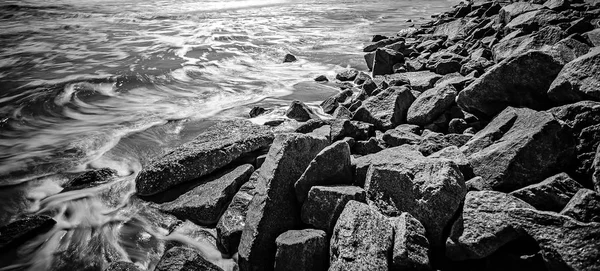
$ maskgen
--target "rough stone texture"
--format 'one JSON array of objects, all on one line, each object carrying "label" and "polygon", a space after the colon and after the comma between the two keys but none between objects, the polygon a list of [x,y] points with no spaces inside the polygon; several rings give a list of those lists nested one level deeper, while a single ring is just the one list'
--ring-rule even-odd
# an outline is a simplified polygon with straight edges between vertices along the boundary
[{"label": "rough stone texture", "polygon": [[512,192],[509,194],[530,204],[539,210],[558,212],[564,208],[569,201],[583,186],[574,180],[565,173],[561,173],[548,178],[542,182],[525,187]]},{"label": "rough stone texture", "polygon": [[276,240],[277,250],[275,258],[275,271],[323,271],[327,270],[328,260],[328,242],[325,231],[311,229],[305,229],[303,230],[290,230],[278,236]]},{"label": "rough stone texture", "polygon": [[472,75],[474,71],[476,73],[479,75],[484,73],[492,67],[495,63],[492,61],[488,60],[484,58],[479,58],[475,59],[472,59],[462,65],[460,72],[460,74],[466,76],[466,79],[470,79],[469,84],[473,81],[474,81],[474,78],[468,76],[471,74]]},{"label": "rough stone texture", "polygon": [[393,66],[398,63],[402,63],[404,60],[404,56],[400,53],[391,49],[381,48],[376,50],[374,56],[372,72],[373,76],[390,74],[394,73]]},{"label": "rough stone texture", "polygon": [[448,85],[440,87],[435,87],[420,94],[410,106],[407,112],[407,123],[412,124],[423,126],[431,123],[441,115],[453,105],[458,92],[453,86]]},{"label": "rough stone texture", "polygon": [[208,261],[198,252],[194,250],[189,248],[179,247],[174,247],[166,252],[162,257],[154,270],[159,271],[191,271],[195,270],[216,271],[224,271],[221,268]]},{"label": "rough stone texture", "polygon": [[536,29],[541,26],[557,23],[566,20],[561,14],[551,10],[547,9],[540,9],[538,10],[530,11],[522,14],[516,17],[509,22],[504,28],[510,30],[520,29],[529,30]]},{"label": "rough stone texture", "polygon": [[64,192],[83,189],[97,186],[114,181],[117,176],[117,171],[113,169],[107,168],[102,168],[100,169],[88,171],[78,176],[66,183],[63,187],[64,189],[60,192]]},{"label": "rough stone texture", "polygon": [[368,170],[370,166],[383,165],[393,166],[401,163],[409,157],[420,158],[424,157],[416,148],[409,145],[401,145],[401,146],[385,149],[379,152],[359,157],[354,160],[355,171],[354,180],[355,185],[362,187],[364,186]]},{"label": "rough stone texture", "polygon": [[548,51],[552,54],[558,59],[564,63],[568,63],[588,53],[590,49],[588,45],[572,37],[568,37],[561,40],[553,45]]},{"label": "rough stone texture", "polygon": [[574,146],[574,141],[569,131],[550,114],[525,108],[515,108],[509,107],[503,111],[461,148],[462,152],[469,157],[469,161],[475,174],[482,177],[494,190],[509,192],[541,181],[554,173],[560,172],[562,166],[572,157]]},{"label": "rough stone texture", "polygon": [[545,109],[549,107],[549,103],[546,92],[552,82],[556,77],[562,68],[562,64],[547,53],[539,51],[529,51],[529,52],[516,56],[511,57],[504,60],[489,70],[458,94],[456,101],[459,106],[464,110],[472,114],[490,117],[494,116],[508,106],[526,107],[534,109]]},{"label": "rough stone texture", "polygon": [[560,213],[560,214],[568,216],[585,223],[592,222],[600,222],[600,194],[592,190],[586,189],[585,188],[578,191],[568,203]]},{"label": "rough stone texture", "polygon": [[584,35],[590,42],[594,47],[596,47],[600,46],[600,28],[586,32]]},{"label": "rough stone texture", "polygon": [[451,73],[444,76],[435,83],[434,87],[444,87],[448,85],[453,87],[458,91],[462,90],[467,85],[471,83],[475,79],[465,77],[459,73]]},{"label": "rough stone texture", "polygon": [[399,42],[404,40],[404,38],[398,37],[393,37],[395,38],[390,38],[381,40],[367,46],[363,49],[363,52],[371,52],[375,51],[379,48]]},{"label": "rough stone texture", "polygon": [[345,107],[341,106],[337,108],[336,109],[333,113],[332,116],[337,119],[345,119],[349,120],[351,119],[353,115],[351,111],[350,111]]},{"label": "rough stone texture", "polygon": [[562,104],[572,103],[584,100],[591,100],[600,101],[600,67],[600,48],[593,48],[590,52],[566,64],[560,72],[548,90],[548,95],[555,103]]},{"label": "rough stone texture", "polygon": [[417,91],[422,92],[433,87],[438,80],[442,78],[442,75],[437,74],[429,71],[417,71],[415,72],[408,72],[404,74],[408,79],[412,88]]},{"label": "rough stone texture", "polygon": [[316,117],[314,113],[307,105],[302,102],[296,100],[292,102],[290,106],[287,110],[285,114],[288,118],[303,122],[307,121]]},{"label": "rough stone texture", "polygon": [[544,6],[548,8],[553,10],[560,11],[568,8],[569,6],[570,1],[568,0],[549,0],[544,3]]},{"label": "rough stone texture", "polygon": [[457,146],[448,146],[428,156],[430,158],[438,158],[447,159],[452,161],[457,164],[464,177],[465,181],[475,177],[471,166],[466,155],[464,155]]},{"label": "rough stone texture", "polygon": [[57,223],[54,219],[48,216],[42,215],[35,215],[22,218],[0,227],[0,252],[1,252],[7,249],[14,249],[30,239],[51,229]]},{"label": "rough stone texture", "polygon": [[467,191],[463,177],[457,165],[447,159],[437,159],[414,156],[407,152],[402,152],[403,156],[399,156],[389,164],[374,164],[369,167],[365,183],[365,189],[369,202],[378,207],[387,216],[397,216],[404,212],[408,212],[415,216],[423,225],[427,231],[429,240],[433,246],[440,246],[443,242],[443,230],[459,207]]},{"label": "rough stone texture", "polygon": [[351,98],[353,94],[352,90],[345,90],[330,97],[324,100],[320,105],[323,109],[324,112],[328,114],[332,114],[338,107],[340,103],[344,103],[347,99]]},{"label": "rough stone texture", "polygon": [[251,201],[248,210],[239,248],[239,263],[241,270],[272,270],[276,250],[275,239],[282,233],[300,226],[300,207],[297,202],[293,186],[317,154],[328,145],[327,140],[300,134],[281,134],[276,137],[265,161],[258,172],[258,183],[265,183],[264,187],[260,186],[257,192]]},{"label": "rough stone texture", "polygon": [[595,157],[593,161],[593,171],[592,180],[594,187],[597,192],[600,192],[600,143],[596,151]]},{"label": "rough stone texture", "polygon": [[509,210],[509,221],[517,228],[524,231],[535,240],[538,244],[545,263],[548,270],[600,270],[600,250],[597,245],[600,243],[600,223],[585,223],[579,222],[569,217],[550,212],[539,211],[530,209],[517,208]]},{"label": "rough stone texture", "polygon": [[463,210],[458,220],[455,221],[452,227],[450,235],[446,241],[446,255],[453,260],[480,259],[488,256],[504,245],[522,236],[522,234],[513,228],[508,221],[508,210],[512,208],[529,208],[533,209],[533,207],[525,202],[502,192],[490,191],[471,191],[466,194]]},{"label": "rough stone texture", "polygon": [[358,71],[355,69],[347,69],[341,72],[340,72],[336,75],[336,79],[342,81],[354,81],[358,74]]},{"label": "rough stone texture", "polygon": [[436,26],[434,29],[433,36],[447,36],[447,40],[459,40],[467,37],[470,30],[476,27],[478,24],[471,19],[460,19],[452,21]]},{"label": "rough stone texture", "polygon": [[178,198],[172,201],[161,204],[159,208],[164,211],[172,214],[183,220],[188,219],[196,224],[210,226],[215,225],[240,187],[247,181],[254,170],[252,165],[246,164],[228,171],[214,179],[210,179],[178,197]]},{"label": "rough stone texture", "polygon": [[427,156],[432,154],[445,148],[452,146],[461,147],[470,140],[474,136],[466,134],[445,134],[432,132],[424,136],[419,146],[419,150],[423,155]]},{"label": "rough stone texture", "polygon": [[153,160],[142,168],[136,179],[136,190],[139,195],[151,195],[166,190],[175,185],[204,176],[228,164],[244,154],[269,146],[273,140],[274,136],[272,132],[268,127],[255,125],[249,121],[231,121],[219,122],[191,141]]},{"label": "rough stone texture", "polygon": [[501,23],[507,24],[513,19],[522,14],[527,12],[541,9],[543,6],[542,5],[534,4],[527,2],[517,2],[505,6],[500,9],[499,14],[499,19]]},{"label": "rough stone texture", "polygon": [[324,149],[311,161],[307,168],[294,185],[296,196],[299,203],[303,203],[308,195],[309,191],[313,186],[318,185],[348,184],[352,184],[353,173],[351,167],[350,147],[345,141],[338,141]]},{"label": "rough stone texture", "polygon": [[429,243],[426,237],[425,238],[426,232],[422,224],[410,214],[405,212],[398,217],[391,219],[394,227],[394,240],[392,260],[394,268],[398,270],[430,270],[429,255]]},{"label": "rough stone texture", "polygon": [[223,251],[232,255],[237,251],[245,224],[245,221],[249,204],[257,191],[257,186],[262,185],[258,183],[258,171],[255,171],[248,182],[244,183],[239,190],[234,196],[227,208],[220,218],[216,226],[219,248]]},{"label": "rough stone texture", "polygon": [[340,140],[346,137],[351,137],[357,140],[364,140],[369,138],[374,132],[374,125],[365,122],[334,119],[332,120],[311,120],[302,125],[296,129],[296,132],[301,133],[309,133],[323,126],[328,125],[331,127],[330,137],[332,141]]},{"label": "rough stone texture", "polygon": [[366,204],[355,201],[350,201],[346,205],[336,224],[331,240],[330,249],[330,271],[364,270],[383,271],[388,271],[388,255],[390,255],[393,245],[393,226],[390,220],[376,210],[372,209]]},{"label": "rough stone texture", "polygon": [[408,109],[414,100],[415,98],[409,88],[403,87],[389,87],[376,95],[365,100],[360,108],[358,108],[353,117],[354,120],[358,120],[374,124],[379,129],[385,130],[390,129],[406,121],[406,116]]},{"label": "rough stone texture", "polygon": [[366,193],[362,188],[354,186],[313,186],[310,191],[307,199],[302,206],[301,217],[304,223],[314,226],[315,228],[323,230],[329,234],[331,234],[336,223],[347,202],[354,200],[360,202],[366,202]]},{"label": "rough stone texture", "polygon": [[121,261],[117,262],[114,262],[109,265],[104,271],[140,271],[143,269],[138,268],[135,264],[131,262],[126,262]]},{"label": "rough stone texture", "polygon": [[547,26],[539,31],[528,35],[505,40],[501,41],[493,47],[494,60],[497,62],[501,61],[512,56],[524,53],[530,50],[548,50],[555,44],[565,37],[567,33],[557,26]]},{"label": "rough stone texture", "polygon": [[388,146],[393,147],[402,145],[406,144],[415,145],[420,144],[423,138],[419,135],[407,129],[403,129],[402,124],[393,129],[386,131],[382,137],[382,139]]}]

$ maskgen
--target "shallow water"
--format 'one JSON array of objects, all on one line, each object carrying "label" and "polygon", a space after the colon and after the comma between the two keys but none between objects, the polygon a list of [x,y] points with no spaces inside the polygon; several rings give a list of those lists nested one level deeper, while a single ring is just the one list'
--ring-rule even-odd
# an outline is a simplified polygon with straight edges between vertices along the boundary
[{"label": "shallow water", "polygon": [[[144,204],[130,198],[134,191],[133,180],[146,161],[163,150],[191,139],[214,120],[243,117],[256,104],[276,110],[265,118],[279,118],[291,99],[299,99],[313,106],[336,89],[310,83],[316,75],[325,74],[333,78],[335,72],[347,67],[366,69],[360,50],[374,34],[392,34],[403,27],[425,21],[431,14],[443,11],[458,1],[452,0],[414,1],[408,0],[257,0],[235,1],[149,0],[24,0],[0,2],[0,144],[0,226],[25,213],[41,213],[53,215],[59,222],[54,229],[27,245],[14,264],[1,270],[9,270],[16,266],[33,270],[64,270],[57,255],[66,255],[81,262],[93,263],[85,270],[99,270],[110,260],[120,259],[135,262],[144,268],[152,268],[161,254],[168,229],[149,220]],[[85,169],[109,167],[119,171],[118,181],[95,188],[58,194],[69,177]],[[193,240],[188,240],[223,265],[229,265],[230,261]],[[297,55],[299,62],[281,63],[286,52]]]}]

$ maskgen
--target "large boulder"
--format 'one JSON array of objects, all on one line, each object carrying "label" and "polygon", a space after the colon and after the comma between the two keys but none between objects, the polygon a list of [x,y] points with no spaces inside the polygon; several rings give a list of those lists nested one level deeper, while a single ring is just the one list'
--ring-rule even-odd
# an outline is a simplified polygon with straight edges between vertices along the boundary
[{"label": "large boulder", "polygon": [[0,252],[10,249],[14,249],[20,246],[20,245],[36,236],[46,232],[53,228],[56,222],[53,218],[43,215],[35,215],[31,216],[28,216],[14,221],[4,226],[0,227]]},{"label": "large boulder", "polygon": [[434,153],[451,146],[461,147],[470,140],[474,136],[467,134],[446,134],[431,132],[424,136],[422,140],[419,145],[419,150],[423,155],[428,156]]},{"label": "large boulder", "polygon": [[530,51],[523,54],[511,57],[504,60],[493,67],[458,94],[456,101],[460,108],[468,112],[480,116],[491,117],[504,110],[507,106],[526,107],[539,110],[549,108],[550,104],[546,93],[550,85],[560,71],[563,65],[557,60],[547,53],[540,51]]},{"label": "large boulder", "polygon": [[327,270],[328,260],[328,242],[325,231],[310,229],[305,229],[303,230],[290,230],[278,236],[276,240],[277,249],[274,268],[275,271],[323,271]]},{"label": "large boulder", "polygon": [[396,165],[407,163],[413,158],[418,159],[425,157],[418,150],[418,149],[409,145],[401,145],[401,146],[385,149],[379,152],[355,158],[353,163],[355,167],[354,181],[355,185],[362,187],[364,186],[368,170],[372,166],[377,166],[379,165],[392,167]]},{"label": "large boulder", "polygon": [[391,49],[384,48],[380,48],[375,51],[375,53],[372,68],[372,72],[373,76],[391,74],[395,72],[393,68],[396,64],[404,62],[404,56],[399,52],[395,51]]},{"label": "large boulder", "polygon": [[454,104],[456,95],[458,94],[457,90],[451,85],[446,85],[444,86],[431,88],[420,94],[410,106],[407,113],[407,123],[423,126],[431,123],[446,111]]},{"label": "large boulder", "polygon": [[466,38],[471,30],[475,28],[478,24],[475,19],[468,19],[463,18],[441,24],[434,27],[433,36],[446,36],[448,40],[452,41],[454,40],[458,40]]},{"label": "large boulder", "polygon": [[600,270],[600,251],[597,244],[600,243],[600,223],[583,223],[575,220],[569,217],[550,212],[539,211],[531,209],[516,208],[509,211],[509,222],[516,228],[524,232],[535,240],[539,246],[544,261],[548,270]]},{"label": "large boulder", "polygon": [[350,201],[346,205],[335,226],[330,245],[330,271],[361,270],[386,271],[389,269],[388,258],[392,249],[394,236],[393,225],[388,218],[366,204],[355,201]]},{"label": "large boulder", "polygon": [[[512,56],[521,54],[531,50],[548,50],[567,35],[559,26],[547,26],[539,31],[531,34],[501,41],[493,47],[494,60],[497,62],[501,61]],[[518,3],[529,4],[523,2]]]},{"label": "large boulder", "polygon": [[562,210],[569,201],[583,186],[564,173],[561,173],[548,178],[542,182],[525,187],[512,192],[509,194],[530,204],[539,210],[558,212]]},{"label": "large boulder", "polygon": [[353,117],[354,120],[358,120],[374,124],[376,128],[383,130],[387,130],[405,122],[407,111],[415,98],[409,88],[405,87],[389,87],[376,95],[365,100],[360,108],[358,108]]},{"label": "large boulder", "polygon": [[154,270],[159,271],[183,271],[194,270],[217,271],[224,271],[222,269],[204,258],[204,257],[201,253],[190,248],[178,247],[174,247],[167,251],[162,257],[159,261]]},{"label": "large boulder", "polygon": [[542,26],[559,23],[567,20],[562,14],[549,9],[537,9],[539,10],[530,11],[522,14],[514,18],[509,23],[505,25],[505,29],[508,30],[522,29],[526,31],[530,31],[535,30]]},{"label": "large boulder", "polygon": [[426,232],[422,224],[413,216],[409,213],[404,212],[399,217],[391,219],[394,227],[394,241],[392,259],[393,267],[397,270],[430,270],[429,251],[429,243],[426,237],[425,238]]},{"label": "large boulder", "polygon": [[300,178],[295,182],[294,186],[297,198],[299,203],[303,203],[308,195],[309,191],[313,186],[318,185],[348,184],[352,184],[353,173],[351,167],[351,158],[349,145],[343,141],[338,141],[322,150],[311,162]]},{"label": "large boulder", "polygon": [[364,47],[363,52],[371,52],[375,51],[379,48],[381,48],[404,40],[404,38],[400,37],[391,37],[393,38],[388,38],[380,40],[372,44],[370,44]]},{"label": "large boulder", "polygon": [[508,210],[512,208],[535,208],[525,202],[502,192],[490,191],[471,191],[466,194],[463,210],[460,216],[454,223],[451,230],[450,235],[446,241],[446,254],[451,260],[460,261],[470,259],[481,259],[489,256],[504,245],[522,236],[508,221]]},{"label": "large boulder", "polygon": [[305,122],[309,120],[314,118],[318,118],[312,110],[307,105],[300,101],[295,100],[291,104],[285,113],[285,116],[291,119],[293,119],[301,122]]},{"label": "large boulder", "polygon": [[66,192],[75,190],[79,190],[92,187],[98,186],[115,180],[118,174],[116,170],[108,168],[102,168],[100,169],[92,170],[85,172],[66,183],[63,186],[64,189],[60,192]]},{"label": "large boulder", "polygon": [[414,72],[408,72],[403,74],[409,81],[412,88],[417,91],[422,92],[433,87],[437,81],[441,79],[443,76],[430,71],[416,71]]},{"label": "large boulder", "polygon": [[360,202],[366,202],[366,193],[362,188],[354,186],[313,186],[310,191],[307,199],[302,206],[301,215],[302,221],[307,224],[311,225],[328,233],[331,234],[336,223],[347,202],[352,200]]},{"label": "large boulder", "polygon": [[592,190],[586,189],[585,188],[578,191],[568,203],[560,213],[560,214],[568,216],[573,218],[579,221],[587,223],[592,222],[596,222],[600,223],[600,194]]},{"label": "large boulder", "polygon": [[568,63],[588,53],[590,49],[588,45],[572,36],[566,38],[559,41],[550,47],[548,51],[552,54],[558,59],[564,63]]},{"label": "large boulder", "polygon": [[[415,145],[419,144],[423,138],[414,131],[416,130],[411,130],[410,126],[415,126],[413,125],[404,124],[396,127],[387,131],[383,134],[382,139],[386,144],[387,146],[394,147],[406,144]],[[420,129],[417,125],[417,130]]]},{"label": "large boulder", "polygon": [[443,231],[459,207],[467,191],[463,177],[457,165],[448,159],[437,159],[413,156],[408,152],[403,152],[404,157],[400,157],[389,164],[371,165],[368,170],[365,182],[365,189],[368,201],[379,208],[383,214],[390,216],[399,216],[403,212],[409,212],[422,223],[426,230],[428,238],[433,246],[440,246],[443,242]]},{"label": "large boulder", "polygon": [[344,103],[347,99],[351,98],[353,94],[352,90],[347,90],[343,91],[332,96],[324,100],[320,105],[323,109],[324,112],[328,114],[332,114],[338,107],[340,103]]},{"label": "large boulder", "polygon": [[467,156],[475,174],[482,177],[487,184],[495,190],[509,192],[541,181],[555,173],[559,172],[572,155],[574,147],[574,141],[568,128],[564,126],[550,114],[525,108],[515,108],[509,107],[503,111],[460,149]]},{"label": "large boulder", "polygon": [[499,21],[504,24],[508,24],[511,20],[522,14],[527,12],[532,11],[538,10],[544,7],[544,6],[527,2],[517,2],[510,4],[503,7],[499,10]]},{"label": "large boulder", "polygon": [[264,183],[253,197],[248,208],[245,224],[239,247],[239,265],[242,270],[272,270],[276,251],[275,239],[283,232],[296,228],[301,225],[300,214],[300,208],[294,190],[294,184],[306,169],[315,156],[328,145],[328,140],[301,134],[282,134],[277,135],[262,166],[259,170],[257,176],[259,183]]},{"label": "large boulder", "polygon": [[600,48],[593,48],[590,52],[566,64],[552,83],[548,91],[548,95],[555,103],[562,104],[572,103],[584,100],[589,100],[600,101]]},{"label": "large boulder", "polygon": [[199,225],[213,226],[217,223],[221,215],[225,210],[232,199],[241,186],[247,181],[254,170],[252,165],[246,164],[224,172],[213,178],[207,180],[172,201],[160,204],[160,209],[166,212],[174,215],[183,220],[187,219]]},{"label": "large boulder", "polygon": [[166,190],[171,187],[209,174],[247,153],[269,146],[275,137],[269,127],[256,125],[248,121],[240,121],[236,120],[220,122],[214,125],[191,141],[159,157],[152,160],[141,170],[136,179],[136,190],[139,195],[152,195]]}]

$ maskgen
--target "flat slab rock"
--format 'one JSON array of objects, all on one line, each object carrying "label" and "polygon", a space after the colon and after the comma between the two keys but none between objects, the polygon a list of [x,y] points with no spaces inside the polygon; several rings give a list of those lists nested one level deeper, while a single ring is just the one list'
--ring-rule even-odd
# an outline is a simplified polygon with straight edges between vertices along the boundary
[{"label": "flat slab rock", "polygon": [[164,191],[173,186],[208,174],[228,164],[245,153],[270,146],[274,136],[271,130],[265,126],[255,125],[247,121],[240,121],[235,120],[217,123],[191,141],[153,160],[142,168],[136,179],[136,190],[139,195],[150,195]]}]

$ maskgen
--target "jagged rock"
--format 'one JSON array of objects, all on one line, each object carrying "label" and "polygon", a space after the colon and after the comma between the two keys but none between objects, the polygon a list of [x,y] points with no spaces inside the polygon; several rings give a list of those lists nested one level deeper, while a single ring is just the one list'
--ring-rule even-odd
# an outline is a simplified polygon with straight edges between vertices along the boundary
[{"label": "jagged rock", "polygon": [[482,177],[495,190],[509,192],[541,181],[552,174],[560,171],[564,162],[569,160],[573,153],[574,141],[568,130],[550,114],[525,108],[515,108],[509,107],[503,111],[461,148],[462,152],[469,157],[469,161],[475,174]]},{"label": "jagged rock", "polygon": [[444,41],[443,39],[438,39],[436,40],[426,40],[416,46],[416,50],[420,51],[421,52],[435,52],[439,50],[442,45]]},{"label": "jagged rock", "polygon": [[544,6],[550,9],[557,11],[561,11],[567,9],[569,6],[569,0],[549,0],[544,3]]},{"label": "jagged rock", "polygon": [[1,227],[0,228],[0,253],[8,249],[15,249],[25,242],[34,237],[50,230],[57,223],[54,219],[48,216],[42,215],[32,215],[19,219]]},{"label": "jagged rock", "polygon": [[287,110],[285,114],[288,118],[303,122],[307,121],[316,117],[313,111],[306,105],[302,102],[296,100],[292,102],[290,106]]},{"label": "jagged rock", "polygon": [[541,26],[552,24],[563,21],[567,18],[556,12],[549,9],[538,9],[540,10],[530,11],[522,14],[516,17],[509,22],[504,28],[510,30],[519,29],[530,30],[539,28]]},{"label": "jagged rock", "polygon": [[286,54],[283,61],[284,63],[293,62],[297,61],[297,59],[294,55],[290,54]]},{"label": "jagged rock", "polygon": [[569,217],[550,212],[539,211],[531,209],[516,208],[509,211],[509,220],[512,225],[520,230],[524,231],[535,240],[538,244],[545,263],[548,270],[596,270],[600,269],[600,251],[597,245],[600,241],[600,223],[585,223],[579,222]]},{"label": "jagged rock", "polygon": [[448,146],[428,156],[430,158],[438,158],[447,159],[452,161],[457,164],[464,177],[465,181],[474,177],[473,170],[470,165],[467,157],[460,150],[457,146]]},{"label": "jagged rock", "polygon": [[361,270],[388,271],[388,256],[393,246],[393,226],[390,220],[376,210],[369,207],[369,205],[355,201],[350,201],[346,205],[335,226],[330,245],[330,271]]},{"label": "jagged rock", "polygon": [[349,120],[351,119],[353,115],[346,107],[341,106],[337,108],[336,109],[333,113],[332,116],[337,119],[344,119]]},{"label": "jagged rock", "polygon": [[275,258],[275,262],[274,271],[323,271],[327,270],[328,260],[328,242],[324,231],[312,229],[305,229],[303,230],[290,230],[278,236],[276,240],[277,250]]},{"label": "jagged rock", "polygon": [[438,74],[428,71],[423,71],[419,72],[408,72],[404,74],[408,79],[412,88],[417,91],[423,92],[433,87],[435,84],[442,76]]},{"label": "jagged rock", "polygon": [[410,214],[405,212],[398,217],[393,219],[392,221],[394,228],[394,241],[392,259],[393,267],[398,270],[430,270],[429,255],[429,242],[425,236],[426,232],[422,224]]},{"label": "jagged rock", "polygon": [[436,73],[444,75],[448,73],[441,73],[437,72],[440,64],[448,63],[453,62],[459,63],[463,61],[464,57],[453,53],[445,52],[436,52],[431,55],[428,60],[426,68],[436,72]]},{"label": "jagged rock", "polygon": [[375,52],[372,69],[373,76],[379,75],[394,74],[393,66],[398,63],[402,63],[404,60],[404,56],[400,53],[390,49],[382,48],[378,48]]},{"label": "jagged rock", "polygon": [[389,87],[376,95],[365,100],[360,108],[358,108],[353,117],[353,119],[374,124],[379,129],[386,130],[394,127],[406,121],[406,114],[410,106],[415,99],[409,88],[405,87]]},{"label": "jagged rock", "polygon": [[427,156],[433,153],[441,150],[450,146],[461,147],[470,140],[474,136],[466,134],[445,134],[432,132],[425,136],[423,138],[419,146],[419,150],[423,155]]},{"label": "jagged rock", "polygon": [[166,190],[171,187],[209,174],[247,153],[269,146],[274,138],[272,131],[267,127],[253,124],[247,121],[236,120],[220,122],[211,127],[191,141],[159,157],[152,160],[141,170],[136,179],[136,192],[141,195],[152,195]]},{"label": "jagged rock", "polygon": [[424,70],[425,68],[426,63],[427,59],[419,57],[418,58],[412,59],[405,59],[405,64],[408,72],[415,72]]},{"label": "jagged rock", "polygon": [[135,263],[129,262],[120,261],[118,262],[114,262],[109,265],[104,271],[140,271],[143,269],[141,269],[134,264]]},{"label": "jagged rock", "polygon": [[302,125],[296,129],[296,132],[301,133],[309,133],[325,125],[331,126],[331,133],[330,137],[332,141],[340,140],[346,137],[351,137],[355,139],[360,140],[368,139],[374,132],[374,126],[368,123],[357,121],[342,120],[338,119],[332,120],[311,120]]},{"label": "jagged rock", "polygon": [[[495,61],[499,62],[512,56],[521,54],[531,50],[547,50],[563,38],[567,36],[567,33],[557,26],[546,26],[539,31],[531,34],[501,41],[492,48]],[[522,4],[529,4],[522,2],[518,2]]]},{"label": "jagged rock", "polygon": [[365,91],[367,95],[372,95],[378,87],[376,83],[371,79],[367,79],[362,85],[361,88]]},{"label": "jagged rock", "polygon": [[463,133],[469,126],[467,122],[463,119],[457,118],[455,118],[451,120],[448,125],[448,132],[451,133]]},{"label": "jagged rock", "polygon": [[378,139],[374,137],[372,137],[367,140],[361,141],[356,141],[353,146],[350,153],[360,155],[365,155],[375,153],[385,149],[385,147],[382,142]]},{"label": "jagged rock", "polygon": [[320,76],[317,76],[314,80],[318,82],[327,82],[330,80],[326,77],[328,76],[322,75],[318,75]]},{"label": "jagged rock", "polygon": [[584,188],[581,185],[564,173],[561,173],[548,178],[542,182],[525,187],[512,192],[509,194],[530,204],[539,210],[558,212],[563,209],[572,197],[576,194],[579,189]]},{"label": "jagged rock", "polygon": [[346,90],[329,97],[323,101],[320,105],[323,109],[324,112],[328,114],[332,114],[339,106],[339,104],[343,103],[347,100],[352,97],[353,93],[352,90]]},{"label": "jagged rock", "polygon": [[196,251],[190,248],[178,247],[174,247],[166,252],[162,257],[158,263],[155,269],[157,271],[180,271],[195,270],[218,271],[222,271],[224,270],[205,259],[203,255]]},{"label": "jagged rock", "polygon": [[452,21],[436,26],[434,29],[433,36],[447,36],[447,39],[451,41],[455,40],[459,40],[467,37],[470,30],[478,26],[474,19],[460,19]]},{"label": "jagged rock", "polygon": [[600,48],[593,48],[590,52],[566,64],[562,69],[548,90],[548,95],[555,103],[562,104],[572,103],[584,100],[591,100],[600,101],[600,67]]},{"label": "jagged rock", "polygon": [[367,80],[372,79],[371,76],[366,73],[362,72],[359,72],[354,81],[354,82],[356,85],[360,85],[364,84]]},{"label": "jagged rock", "polygon": [[446,86],[436,87],[427,90],[416,98],[407,111],[407,123],[423,126],[431,123],[452,106],[458,93],[454,87],[447,84]]},{"label": "jagged rock", "polygon": [[513,228],[508,219],[509,216],[508,211],[512,208],[529,208],[533,209],[533,207],[525,202],[502,192],[490,191],[471,191],[466,194],[463,210],[458,220],[455,221],[451,230],[450,235],[446,241],[446,255],[451,259],[457,261],[469,259],[480,259],[488,256],[504,245],[522,236],[522,233]]},{"label": "jagged rock", "polygon": [[265,113],[266,113],[267,110],[264,108],[258,106],[254,106],[250,111],[249,113],[249,117],[252,118],[256,117]]},{"label": "jagged rock", "polygon": [[236,252],[240,242],[242,232],[244,228],[248,207],[257,190],[257,186],[262,185],[258,183],[258,172],[255,171],[248,182],[244,183],[239,190],[234,196],[227,208],[218,221],[216,228],[219,248],[223,251],[232,255]]},{"label": "jagged rock", "polygon": [[300,223],[300,209],[296,199],[293,186],[317,154],[328,145],[328,140],[301,134],[281,134],[276,137],[264,163],[258,172],[258,182],[265,184],[254,196],[249,205],[244,228],[239,247],[239,264],[241,270],[272,270],[276,250],[275,240],[281,233],[298,227]]},{"label": "jagged rock", "polygon": [[352,179],[353,175],[351,165],[350,147],[346,142],[338,141],[320,151],[310,163],[304,172],[294,184],[295,192],[299,203],[303,203],[308,195],[309,191],[313,186],[319,185],[352,184],[353,180]]},{"label": "jagged rock", "polygon": [[543,8],[543,5],[534,4],[527,2],[517,2],[510,4],[503,7],[499,10],[499,19],[501,23],[508,24],[513,19],[522,14],[530,11],[534,11]]},{"label": "jagged rock", "polygon": [[107,168],[102,168],[100,169],[88,171],[76,177],[65,184],[63,186],[64,189],[60,192],[64,192],[83,189],[98,186],[115,180],[117,176],[117,171],[113,169]]},{"label": "jagged rock", "polygon": [[443,230],[459,207],[467,191],[462,174],[456,164],[446,159],[436,159],[413,155],[409,152],[402,152],[399,156],[385,164],[378,164],[374,163],[369,167],[364,185],[368,201],[379,208],[383,214],[390,216],[397,216],[404,212],[408,212],[415,216],[423,225],[427,231],[428,238],[433,246],[440,246],[443,241]]},{"label": "jagged rock", "polygon": [[494,116],[508,106],[528,107],[534,109],[544,109],[549,107],[549,101],[546,94],[546,91],[562,67],[562,64],[547,53],[539,51],[531,51],[514,57],[507,58],[489,70],[458,94],[456,101],[459,106],[464,110],[475,115],[481,115],[489,117]]},{"label": "jagged rock", "polygon": [[407,156],[411,156],[417,158],[425,157],[415,148],[408,145],[401,145],[401,146],[385,149],[379,152],[359,157],[354,160],[355,169],[354,180],[355,185],[362,187],[364,186],[368,170],[371,165],[375,166],[378,165],[386,165],[393,166],[397,164],[402,164],[404,160]]},{"label": "jagged rock", "polygon": [[404,126],[409,124],[404,124],[396,127],[396,128],[386,131],[382,137],[383,140],[388,146],[393,147],[402,145],[406,144],[415,145],[420,144],[423,138],[416,133],[415,134],[415,130],[410,127]]},{"label": "jagged rock", "polygon": [[385,46],[393,44],[404,40],[404,38],[400,37],[393,37],[395,38],[390,38],[381,40],[367,46],[363,49],[363,52],[371,52],[375,51],[379,48],[385,47]]},{"label": "jagged rock", "polygon": [[572,37],[568,37],[561,40],[553,45],[549,50],[554,56],[564,63],[568,63],[588,53],[590,48],[584,43]]},{"label": "jagged rock", "polygon": [[590,44],[596,47],[600,46],[600,29],[595,29],[584,33],[585,38],[586,37]]},{"label": "jagged rock", "polygon": [[579,190],[567,204],[564,208],[560,213],[561,215],[565,215],[573,218],[579,221],[587,223],[592,222],[600,222],[600,194],[592,190],[586,189],[584,188]]},{"label": "jagged rock", "polygon": [[359,72],[355,69],[347,69],[341,72],[340,72],[336,75],[336,79],[344,82],[345,81],[354,81]]},{"label": "jagged rock", "polygon": [[[466,76],[471,73],[476,72],[479,74],[481,74],[485,73],[488,69],[488,68],[492,67],[495,63],[491,61],[484,58],[477,58],[479,59],[474,59],[470,60],[466,63],[463,64],[460,70],[460,74]],[[466,79],[470,79],[469,83],[474,79],[466,77]]]},{"label": "jagged rock", "polygon": [[160,204],[160,209],[166,212],[174,215],[183,220],[187,219],[199,225],[204,225],[208,226],[215,225],[240,187],[247,181],[254,170],[253,165],[245,164],[220,174],[214,178],[210,178],[172,201]]},{"label": "jagged rock", "polygon": [[307,199],[302,206],[301,218],[304,223],[314,226],[315,228],[323,230],[329,234],[333,232],[334,227],[347,202],[352,200],[360,202],[366,202],[366,193],[362,188],[354,186],[348,186],[338,185],[336,186],[313,186],[310,191]]},{"label": "jagged rock", "polygon": [[470,78],[464,76],[459,73],[451,73],[445,75],[434,84],[434,87],[439,87],[452,86],[458,91],[462,90],[467,85],[474,81],[474,79]]}]

